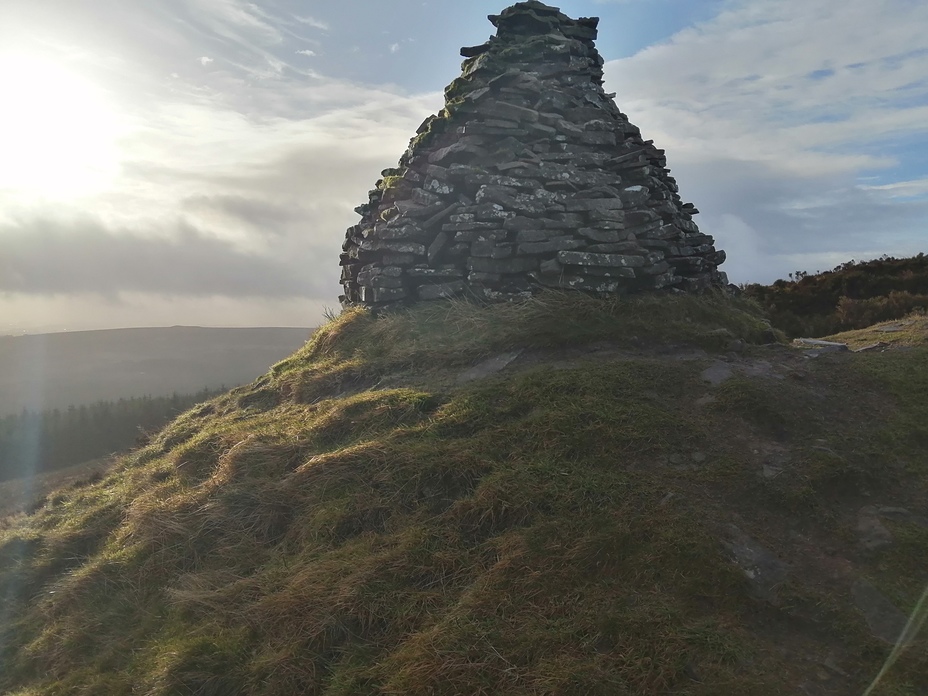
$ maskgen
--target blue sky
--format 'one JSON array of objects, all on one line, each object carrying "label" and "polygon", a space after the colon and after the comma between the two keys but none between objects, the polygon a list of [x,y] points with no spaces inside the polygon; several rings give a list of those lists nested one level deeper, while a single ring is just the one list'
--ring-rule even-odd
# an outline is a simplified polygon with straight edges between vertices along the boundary
[{"label": "blue sky", "polygon": [[[0,333],[148,325],[315,325],[326,307],[337,306],[337,255],[346,228],[382,169],[394,165],[422,119],[442,107],[441,91],[460,71],[459,47],[483,42],[493,30],[485,15],[501,11],[505,2],[437,0],[344,0],[339,3],[285,0],[169,0],[145,4],[113,0],[3,0],[0,11],[0,224]],[[794,270],[816,271],[849,260],[928,251],[928,4],[917,0],[576,0],[559,4],[569,16],[601,16],[598,47],[606,61],[606,88],[643,133],[664,149],[683,196],[702,211],[697,221],[729,254],[724,268],[736,282],[769,282]]]}]

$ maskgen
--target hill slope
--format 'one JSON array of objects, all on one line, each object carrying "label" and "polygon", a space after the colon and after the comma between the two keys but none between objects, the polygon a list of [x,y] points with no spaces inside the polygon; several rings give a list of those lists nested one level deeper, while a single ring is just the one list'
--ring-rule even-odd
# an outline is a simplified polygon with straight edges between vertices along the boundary
[{"label": "hill slope", "polygon": [[26,409],[37,411],[132,397],[169,395],[173,392],[192,393],[204,388],[216,389],[223,385],[231,386],[249,382],[264,371],[268,365],[288,355],[305,341],[312,330],[300,328],[211,328],[177,327],[101,330],[18,336],[0,336],[0,417]]},{"label": "hill slope", "polygon": [[[378,319],[354,310],[322,328],[307,346],[259,380],[189,412],[105,477],[58,493],[33,513],[4,521],[0,542],[0,692],[12,694],[604,694],[859,694],[879,670],[927,581],[928,521],[924,517],[928,471],[928,349],[822,355],[813,360],[777,342],[749,305],[721,299],[688,297],[611,301],[553,294],[523,304],[480,308],[445,302]],[[921,645],[904,652],[872,694],[902,696],[928,692],[928,659]]]},{"label": "hill slope", "polygon": [[909,258],[884,257],[862,262],[851,261],[824,272],[790,274],[790,280],[779,280],[770,285],[749,284],[743,287],[745,295],[763,307],[774,325],[792,337],[822,335],[841,331],[860,330],[878,322],[901,318],[914,310],[928,310],[928,256],[921,253]]}]

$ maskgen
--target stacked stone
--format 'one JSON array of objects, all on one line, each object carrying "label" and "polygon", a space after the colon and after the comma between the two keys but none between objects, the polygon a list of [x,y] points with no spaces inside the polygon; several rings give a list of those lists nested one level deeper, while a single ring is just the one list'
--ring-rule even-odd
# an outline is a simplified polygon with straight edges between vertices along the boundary
[{"label": "stacked stone", "polygon": [[543,286],[600,293],[669,289],[696,291],[728,284],[718,267],[726,257],[693,221],[694,205],[682,203],[662,150],[647,142],[603,90],[603,61],[595,47],[598,18],[571,19],[553,7],[530,0],[488,17],[499,31],[486,44],[463,49],[462,75],[445,89],[446,108],[423,123],[396,168],[385,170],[366,204],[356,209],[363,220],[349,229],[341,257],[344,304],[374,306],[438,299],[464,294],[492,301],[529,296]]}]

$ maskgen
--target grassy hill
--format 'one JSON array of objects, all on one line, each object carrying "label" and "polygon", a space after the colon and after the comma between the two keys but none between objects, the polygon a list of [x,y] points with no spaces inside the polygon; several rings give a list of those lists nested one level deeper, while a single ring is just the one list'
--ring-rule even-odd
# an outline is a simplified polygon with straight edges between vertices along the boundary
[{"label": "grassy hill", "polygon": [[844,331],[864,329],[876,323],[900,318],[917,310],[928,311],[928,256],[922,253],[908,258],[883,257],[866,261],[849,261],[831,270],[812,274],[802,271],[790,275],[790,280],[779,280],[770,285],[750,284],[743,287],[745,296],[756,301],[763,307],[773,324],[791,337],[817,336]]},{"label": "grassy hill", "polygon": [[669,694],[861,694],[892,655],[893,663],[871,694],[906,696],[928,693],[928,659],[922,638],[894,654],[892,645],[928,581],[928,460],[928,350],[923,342],[881,352],[806,354],[779,342],[750,303],[717,298],[671,297],[608,301],[553,293],[524,304],[481,308],[444,302],[378,318],[353,310],[324,326],[305,347],[255,382],[189,411],[102,477],[76,483],[0,526],[0,694],[472,695]]}]

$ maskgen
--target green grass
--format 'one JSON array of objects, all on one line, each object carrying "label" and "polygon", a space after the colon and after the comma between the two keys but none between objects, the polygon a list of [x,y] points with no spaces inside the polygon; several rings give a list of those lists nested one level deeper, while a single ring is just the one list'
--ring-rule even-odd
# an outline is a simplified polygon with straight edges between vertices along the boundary
[{"label": "green grass", "polygon": [[[907,316],[902,319],[882,322],[863,329],[848,331],[828,336],[827,340],[847,343],[851,349],[855,349],[880,343],[884,343],[893,348],[904,347],[923,347],[928,345],[928,315],[924,312],[918,312]],[[892,331],[885,331],[890,327]]]},{"label": "green grass", "polygon": [[[871,495],[910,507],[924,501],[923,441],[916,427],[927,404],[919,379],[905,377],[926,359],[922,352],[854,356],[855,362],[807,362],[795,380],[737,376],[713,391],[699,375],[738,338],[750,344],[743,362],[789,350],[757,347],[771,336],[752,305],[716,298],[670,297],[612,301],[554,293],[521,305],[486,307],[447,302],[382,316],[351,310],[320,329],[308,345],[256,382],[188,412],[101,478],[53,494],[36,510],[0,521],[0,693],[28,694],[429,694],[793,694],[831,650],[840,650],[848,677],[836,677],[832,693],[861,692],[889,651],[869,636],[843,581],[819,572],[808,560],[807,537],[853,565],[904,607],[927,576],[915,558],[925,544],[918,530],[899,529],[897,545],[879,557],[862,557],[855,548],[853,513]],[[721,542],[733,522],[795,567],[777,602],[760,602]],[[928,675],[922,652],[906,652],[877,694],[922,693]],[[533,360],[485,380],[458,386],[456,375],[485,357],[520,348]],[[759,475],[764,448],[787,452],[790,465],[773,481]],[[612,360],[584,350],[608,345]]]}]

